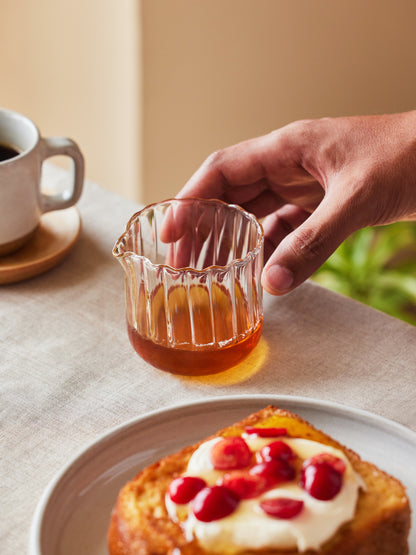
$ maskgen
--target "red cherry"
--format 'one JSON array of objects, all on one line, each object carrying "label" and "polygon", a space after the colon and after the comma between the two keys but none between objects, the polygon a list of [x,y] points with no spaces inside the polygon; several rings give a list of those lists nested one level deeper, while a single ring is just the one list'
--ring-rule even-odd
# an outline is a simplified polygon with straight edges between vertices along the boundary
[{"label": "red cherry", "polygon": [[200,490],[206,486],[206,482],[202,478],[190,476],[184,476],[173,480],[170,484],[168,489],[168,493],[172,501],[178,504],[185,504],[190,502]]},{"label": "red cherry", "polygon": [[327,501],[333,499],[339,492],[342,486],[342,474],[331,464],[324,460],[323,461],[311,462],[305,461],[301,472],[300,485],[313,497],[319,500]]},{"label": "red cherry", "polygon": [[258,475],[266,479],[269,488],[274,486],[282,482],[293,480],[295,477],[295,469],[289,462],[281,459],[272,459],[255,465],[250,469],[249,474]]},{"label": "red cherry", "polygon": [[273,459],[280,459],[290,461],[296,459],[296,455],[289,445],[283,441],[277,440],[265,446],[261,449],[259,454],[262,460],[266,461]]},{"label": "red cherry", "polygon": [[247,434],[254,434],[260,437],[276,437],[288,434],[285,428],[270,427],[268,428],[254,427],[249,426],[244,429]]},{"label": "red cherry", "polygon": [[346,468],[346,464],[344,460],[330,453],[324,452],[313,456],[304,462],[304,466],[313,463],[326,462],[341,474],[345,472]]},{"label": "red cherry", "polygon": [[219,442],[215,443],[211,449],[210,455],[211,461],[215,469],[222,470],[229,470],[245,468],[252,462],[252,453],[249,447],[243,438],[239,437],[222,438]]},{"label": "red cherry", "polygon": [[225,486],[236,494],[241,499],[251,499],[259,496],[268,489],[268,480],[264,477],[258,474],[253,474],[243,471],[235,471],[224,475],[220,484]]},{"label": "red cherry", "polygon": [[199,492],[198,493],[192,502],[192,509],[194,514],[197,519],[203,522],[209,522],[223,518],[229,515],[237,508],[239,501],[238,497],[230,490],[226,486],[217,485],[210,487],[206,487]]},{"label": "red cherry", "polygon": [[289,498],[282,498],[278,498],[266,499],[260,502],[260,506],[268,515],[276,518],[285,519],[289,519],[293,518],[299,514],[302,510],[304,504],[302,500],[298,500]]}]

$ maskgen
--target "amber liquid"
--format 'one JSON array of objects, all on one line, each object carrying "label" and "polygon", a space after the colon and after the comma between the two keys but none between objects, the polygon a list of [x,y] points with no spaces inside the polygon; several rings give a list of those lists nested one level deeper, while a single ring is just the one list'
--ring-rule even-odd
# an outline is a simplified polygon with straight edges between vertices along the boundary
[{"label": "amber liquid", "polygon": [[[235,316],[233,316],[232,303],[229,295],[221,286],[213,285],[210,296],[206,287],[199,285],[191,286],[189,293],[190,301],[184,288],[180,286],[172,288],[167,295],[168,318],[166,318],[166,298],[162,288],[157,288],[150,301],[150,317],[146,314],[144,292],[139,293],[139,316],[136,329],[128,321],[128,331],[130,340],[135,350],[147,361],[155,367],[177,374],[188,375],[200,375],[216,373],[236,365],[246,357],[258,343],[262,329],[262,318],[251,330],[248,315],[248,305],[237,285],[235,296]],[[233,336],[237,336],[233,342],[228,341]]]}]

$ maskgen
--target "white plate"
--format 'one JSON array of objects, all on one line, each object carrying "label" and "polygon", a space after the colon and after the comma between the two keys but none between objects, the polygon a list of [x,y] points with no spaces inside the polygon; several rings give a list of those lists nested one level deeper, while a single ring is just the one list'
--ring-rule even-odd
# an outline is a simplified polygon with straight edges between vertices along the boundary
[{"label": "white plate", "polygon": [[[44,493],[39,503],[32,522],[29,550],[29,555],[107,555],[106,536],[111,510],[120,488],[142,468],[162,457],[202,438],[270,404],[274,404],[298,414],[342,443],[355,450],[364,458],[400,479],[407,488],[412,507],[416,507],[416,476],[414,470],[416,458],[416,434],[402,426],[372,414],[333,403],[297,397],[257,395],[224,397],[205,400],[157,411],[127,423],[110,432],[92,444],[58,474]],[[413,524],[409,541],[411,555],[416,555],[416,530]]]}]

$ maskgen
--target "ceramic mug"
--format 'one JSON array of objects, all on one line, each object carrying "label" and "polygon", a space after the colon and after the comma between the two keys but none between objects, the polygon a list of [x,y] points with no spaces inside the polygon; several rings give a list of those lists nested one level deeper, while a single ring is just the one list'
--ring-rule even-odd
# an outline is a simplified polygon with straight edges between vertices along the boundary
[{"label": "ceramic mug", "polygon": [[[64,137],[43,138],[35,124],[28,118],[20,114],[0,107],[0,255],[10,254],[20,248],[28,242],[35,232],[43,213],[67,208],[75,204],[81,196],[84,178],[84,158],[79,148],[71,139]],[[55,155],[69,156],[73,161],[74,169],[72,183],[65,191],[41,191],[41,171],[44,160]]]}]

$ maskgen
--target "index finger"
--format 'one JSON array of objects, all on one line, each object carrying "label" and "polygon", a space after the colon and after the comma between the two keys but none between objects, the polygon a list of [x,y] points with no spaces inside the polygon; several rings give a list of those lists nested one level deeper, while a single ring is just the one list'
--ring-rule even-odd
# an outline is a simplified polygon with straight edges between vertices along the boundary
[{"label": "index finger", "polygon": [[266,151],[270,148],[268,136],[263,136],[248,140],[215,152],[209,156],[192,176],[179,193],[176,198],[196,197],[201,198],[212,198],[229,201],[233,194],[230,189],[235,187],[235,192],[240,203],[253,199],[258,193],[259,189],[264,190],[267,186],[263,181],[267,176],[267,171],[262,159],[267,156]]}]

